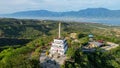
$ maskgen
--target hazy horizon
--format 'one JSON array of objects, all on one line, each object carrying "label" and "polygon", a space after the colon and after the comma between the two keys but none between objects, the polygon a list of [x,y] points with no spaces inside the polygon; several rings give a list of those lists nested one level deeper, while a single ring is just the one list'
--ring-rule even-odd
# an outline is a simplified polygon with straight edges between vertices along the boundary
[{"label": "hazy horizon", "polygon": [[20,1],[16,0],[11,0],[9,3],[8,0],[1,0],[0,3],[0,14],[12,13],[20,11],[24,11],[35,10],[46,10],[58,12],[71,11],[78,11],[83,9],[92,8],[105,8],[113,10],[119,10],[120,8],[119,6],[120,0],[113,0],[115,1],[111,0],[113,1],[107,0],[102,0],[98,1],[94,0],[75,0],[77,1],[73,0],[38,0],[40,1],[36,0],[37,1],[31,0],[18,0]]}]

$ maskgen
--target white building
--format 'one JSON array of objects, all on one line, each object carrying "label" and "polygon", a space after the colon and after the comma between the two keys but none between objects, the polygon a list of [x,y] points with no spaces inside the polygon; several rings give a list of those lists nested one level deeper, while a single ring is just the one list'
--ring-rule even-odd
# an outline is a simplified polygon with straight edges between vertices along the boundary
[{"label": "white building", "polygon": [[50,51],[51,54],[59,53],[60,55],[64,55],[67,50],[68,46],[67,47],[67,43],[65,39],[54,39],[54,43],[53,41]]},{"label": "white building", "polygon": [[60,35],[61,23],[59,23],[59,38],[58,39],[54,39],[54,40],[50,49],[50,54],[52,55],[56,53],[61,54],[59,55],[64,55],[66,52],[68,47],[66,39],[61,39]]}]

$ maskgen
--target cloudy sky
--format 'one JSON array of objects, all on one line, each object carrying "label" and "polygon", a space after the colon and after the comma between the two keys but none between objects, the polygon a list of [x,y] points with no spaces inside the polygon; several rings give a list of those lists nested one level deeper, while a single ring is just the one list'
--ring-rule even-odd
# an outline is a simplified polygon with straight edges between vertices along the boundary
[{"label": "cloudy sky", "polygon": [[19,11],[35,10],[43,10],[58,11],[73,11],[71,10],[77,11],[82,9],[91,8],[98,8],[103,7],[101,8],[106,8],[114,10],[116,10],[120,9],[120,0],[0,0],[0,14],[7,13],[11,13]]}]

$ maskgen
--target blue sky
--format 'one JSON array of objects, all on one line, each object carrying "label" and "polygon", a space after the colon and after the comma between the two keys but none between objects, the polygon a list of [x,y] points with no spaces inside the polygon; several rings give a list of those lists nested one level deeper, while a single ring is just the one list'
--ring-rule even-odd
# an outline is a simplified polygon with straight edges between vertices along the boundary
[{"label": "blue sky", "polygon": [[120,9],[120,0],[0,0],[0,14],[7,13],[11,13],[19,11],[35,10],[44,10],[57,11],[61,11],[59,12],[64,11],[73,11],[71,10],[77,11],[82,9],[91,8],[98,8],[103,7],[101,8],[106,8],[114,10],[116,10]]}]

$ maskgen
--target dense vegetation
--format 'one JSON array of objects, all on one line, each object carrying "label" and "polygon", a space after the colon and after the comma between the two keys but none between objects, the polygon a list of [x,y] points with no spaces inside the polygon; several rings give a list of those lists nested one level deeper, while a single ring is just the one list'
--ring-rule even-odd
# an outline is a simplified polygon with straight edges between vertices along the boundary
[{"label": "dense vegetation", "polygon": [[[75,46],[69,46],[69,48],[67,52],[68,59],[66,60],[65,65],[60,66],[63,68],[108,68],[106,67],[111,68],[120,68],[120,56],[119,58],[120,54],[120,46],[116,48],[109,51],[103,52],[102,53],[100,48],[99,48],[94,52],[83,52],[81,48],[81,44],[83,45],[85,45],[81,43],[85,43],[88,41],[86,40],[85,39],[88,39],[84,37],[84,39],[83,38],[79,39],[82,41],[84,40],[85,41],[83,42],[78,43],[80,44],[76,43],[73,43],[71,44]],[[104,39],[106,38],[101,38]],[[118,40],[119,42],[119,39]]]},{"label": "dense vegetation", "polygon": [[[45,20],[47,21],[33,20],[15,19],[9,19],[1,18],[0,21],[0,62],[0,68],[38,68],[40,67],[39,62],[39,58],[41,50],[46,47],[47,48],[49,49],[50,45],[49,44],[53,39],[53,38],[57,37],[58,24],[57,22],[59,21],[51,21]],[[120,39],[119,41],[120,35],[119,31],[120,27],[116,27],[103,25],[94,23],[86,23],[68,22],[62,22],[62,36],[65,37],[69,37],[70,35],[70,33],[74,32],[78,34],[77,39],[81,42],[73,42],[72,43],[73,39],[69,38],[68,39],[69,48],[67,52],[68,60],[66,60],[65,65],[64,65],[60,67],[67,68],[107,68],[105,67],[114,68],[119,68],[120,66],[120,47],[119,47],[108,52],[100,52],[98,48],[95,53],[85,53],[81,51],[81,46],[87,43],[88,39],[88,34],[93,33],[95,36],[96,40],[100,39],[109,41],[114,42],[120,44]]]}]

